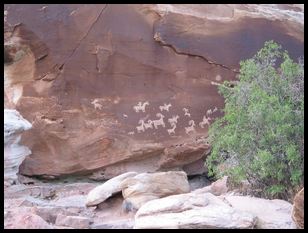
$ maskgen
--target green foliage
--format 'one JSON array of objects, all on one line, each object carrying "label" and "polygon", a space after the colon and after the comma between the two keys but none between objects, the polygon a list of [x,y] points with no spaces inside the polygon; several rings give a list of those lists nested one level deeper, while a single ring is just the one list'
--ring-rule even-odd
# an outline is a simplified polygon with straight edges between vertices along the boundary
[{"label": "green foliage", "polygon": [[[244,180],[249,182],[255,195],[271,198],[281,198],[288,199],[303,181],[304,161],[304,63],[303,59],[296,63],[289,56],[287,51],[282,51],[281,46],[272,41],[267,41],[264,46],[253,58],[240,62],[241,69],[238,83],[232,89],[227,81],[219,87],[219,92],[225,99],[224,116],[216,121],[210,126],[209,135],[212,151],[206,162],[210,175],[218,178],[224,175],[228,175],[233,185],[238,185]],[[278,59],[282,62],[277,64]]]}]

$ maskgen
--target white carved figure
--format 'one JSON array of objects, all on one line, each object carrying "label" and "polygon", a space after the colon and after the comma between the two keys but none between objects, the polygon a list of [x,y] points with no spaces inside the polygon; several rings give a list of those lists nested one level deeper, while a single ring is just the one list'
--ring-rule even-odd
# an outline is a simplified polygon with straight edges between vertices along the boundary
[{"label": "white carved figure", "polygon": [[175,131],[176,125],[174,122],[173,127],[174,128],[168,129],[167,130],[168,134],[171,135],[172,133],[175,134]]},{"label": "white carved figure", "polygon": [[134,131],[130,131],[129,133],[128,131],[128,135],[134,135]]},{"label": "white carved figure", "polygon": [[174,116],[173,114],[172,118],[169,118],[168,121],[170,124],[172,126],[176,124],[178,119],[179,119],[179,116],[178,115]]},{"label": "white carved figure", "polygon": [[94,105],[95,110],[99,109],[100,111],[102,109],[102,105],[97,102],[100,100],[97,99],[95,99],[90,103]]},{"label": "white carved figure", "polygon": [[145,129],[149,129],[149,128],[153,129],[153,125],[152,127],[153,121],[152,120],[148,120],[146,124],[145,122],[144,125]]},{"label": "white carved figure", "polygon": [[147,100],[146,103],[145,101],[142,105],[142,102],[138,102],[138,104],[137,105],[133,107],[136,112],[138,113],[140,111],[145,112],[145,107],[150,104],[149,103]]},{"label": "white carved figure", "polygon": [[190,126],[189,127],[185,127],[185,130],[186,134],[190,134],[188,133],[192,132],[196,130],[194,128],[195,124],[193,120],[190,120],[189,123]]},{"label": "white carved figure", "polygon": [[167,104],[165,102],[163,106],[159,106],[161,112],[164,110],[168,112],[169,112],[169,108],[172,106],[171,103]]},{"label": "white carved figure", "polygon": [[125,114],[123,114],[123,117],[125,118],[129,117]]},{"label": "white carved figure", "polygon": [[183,111],[186,113],[183,115],[190,117],[191,117],[190,113],[187,111],[190,111],[186,108],[183,108]]},{"label": "white carved figure", "polygon": [[164,117],[165,116],[160,113],[158,113],[155,115],[161,119],[155,120],[152,121],[154,125],[155,129],[157,129],[157,126],[162,125],[165,129],[165,124],[163,120]]},{"label": "white carved figure", "polygon": [[210,109],[209,108],[206,112],[206,115],[208,115],[212,114],[212,110]]},{"label": "white carved figure", "polygon": [[138,133],[141,133],[141,131],[144,132],[145,131],[144,124],[144,120],[139,120],[139,122],[138,123],[142,125],[136,127]]},{"label": "white carved figure", "polygon": [[213,113],[217,111],[218,110],[216,106],[213,110]]},{"label": "white carved figure", "polygon": [[201,128],[205,128],[203,127],[207,124],[208,125],[210,125],[210,122],[208,122],[212,119],[209,117],[203,116],[203,118],[202,122],[199,123],[199,125]]}]

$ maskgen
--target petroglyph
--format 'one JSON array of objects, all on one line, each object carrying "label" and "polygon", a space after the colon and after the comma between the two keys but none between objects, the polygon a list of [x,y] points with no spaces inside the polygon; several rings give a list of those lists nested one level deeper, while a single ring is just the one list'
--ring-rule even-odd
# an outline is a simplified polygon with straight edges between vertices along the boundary
[{"label": "petroglyph", "polygon": [[145,101],[142,105],[142,102],[138,102],[138,104],[132,108],[136,111],[135,112],[139,113],[138,112],[140,111],[145,112],[145,107],[150,104],[149,103],[147,100],[146,103]]},{"label": "petroglyph", "polygon": [[169,129],[167,129],[168,134],[171,135],[172,133],[175,134],[175,132],[176,124],[173,124],[173,128]]},{"label": "petroglyph", "polygon": [[129,116],[125,114],[124,115],[123,113],[123,117],[126,118]]},{"label": "petroglyph", "polygon": [[144,125],[144,121],[143,120],[139,120],[139,122],[138,123],[142,125],[136,127],[137,131],[137,133],[141,133],[141,131],[144,132],[145,130]]},{"label": "petroglyph", "polygon": [[212,110],[210,109],[209,108],[206,112],[206,115],[211,115],[212,114]]},{"label": "petroglyph", "polygon": [[208,122],[212,119],[209,117],[203,116],[203,118],[202,122],[199,123],[199,126],[202,128],[204,128],[205,125],[210,125],[210,122]]},{"label": "petroglyph", "polygon": [[194,120],[190,120],[189,123],[190,126],[186,127],[185,126],[185,130],[186,134],[190,134],[188,133],[193,132],[195,131],[194,125],[195,126]]},{"label": "petroglyph", "polygon": [[172,106],[171,103],[167,104],[165,102],[163,106],[159,106],[161,112],[164,110],[168,112],[169,112],[169,108]]},{"label": "petroglyph", "polygon": [[161,119],[155,120],[152,121],[154,125],[155,129],[157,129],[157,126],[161,125],[162,126],[165,128],[165,124],[163,119],[164,117],[165,116],[160,113],[158,113],[155,115]]},{"label": "petroglyph", "polygon": [[169,118],[168,121],[170,124],[172,126],[176,124],[178,119],[179,119],[179,116],[178,115],[174,116],[173,114],[172,118]]},{"label": "petroglyph", "polygon": [[190,113],[187,111],[190,111],[186,108],[183,108],[183,111],[186,113],[183,115],[190,117],[191,117]]},{"label": "petroglyph", "polygon": [[99,109],[100,111],[102,109],[102,105],[97,102],[100,100],[97,99],[95,99],[90,103],[94,105],[95,110]]},{"label": "petroglyph", "polygon": [[153,121],[152,120],[148,120],[148,121],[149,122],[145,123],[144,124],[145,129],[149,129],[149,128],[153,129],[153,125],[152,127]]},{"label": "petroglyph", "polygon": [[217,107],[215,107],[212,112],[214,113],[215,112],[218,110]]},{"label": "petroglyph", "polygon": [[134,135],[135,132],[134,131],[130,131],[129,133],[128,131],[128,135]]}]

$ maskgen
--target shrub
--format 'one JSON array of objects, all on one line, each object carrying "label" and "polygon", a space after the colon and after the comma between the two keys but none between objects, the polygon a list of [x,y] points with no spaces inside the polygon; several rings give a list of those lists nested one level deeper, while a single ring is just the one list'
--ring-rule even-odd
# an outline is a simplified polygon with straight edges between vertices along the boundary
[{"label": "shrub", "polygon": [[300,58],[297,64],[290,58],[287,51],[282,51],[281,46],[272,41],[267,41],[264,46],[253,58],[240,62],[240,71],[239,80],[233,88],[230,87],[230,82],[226,81],[219,87],[219,92],[225,99],[224,116],[218,119],[210,126],[209,135],[212,150],[206,161],[210,176],[217,178],[228,174],[232,185],[239,185],[243,180],[248,181],[251,186],[253,195],[269,198],[281,198],[286,199],[291,198],[296,190],[303,184],[304,158],[304,60]]}]

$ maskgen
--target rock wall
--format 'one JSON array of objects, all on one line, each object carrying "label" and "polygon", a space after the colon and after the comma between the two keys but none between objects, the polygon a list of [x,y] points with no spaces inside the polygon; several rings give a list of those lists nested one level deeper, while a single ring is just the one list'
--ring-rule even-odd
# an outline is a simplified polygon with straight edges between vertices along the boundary
[{"label": "rock wall", "polygon": [[27,175],[47,175],[51,177],[70,174],[89,174],[96,179],[109,178],[128,171],[184,170],[189,171],[201,164],[210,147],[206,139],[209,124],[222,114],[223,100],[217,92],[217,84],[227,80],[235,80],[238,73],[238,62],[249,57],[262,47],[266,40],[273,39],[282,44],[290,53],[294,59],[303,54],[303,5],[135,5],[5,5],[5,25],[4,29],[5,49],[5,107],[16,108],[34,127],[25,133],[21,141],[30,148],[33,153],[21,164],[20,173]]},{"label": "rock wall", "polygon": [[4,182],[9,185],[17,181],[17,174],[19,171],[19,167],[27,155],[31,154],[31,151],[25,146],[20,145],[21,134],[25,131],[31,129],[31,124],[26,120],[15,110],[8,109],[4,109]]}]

